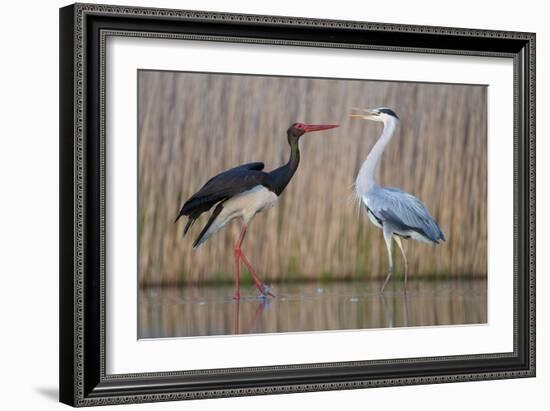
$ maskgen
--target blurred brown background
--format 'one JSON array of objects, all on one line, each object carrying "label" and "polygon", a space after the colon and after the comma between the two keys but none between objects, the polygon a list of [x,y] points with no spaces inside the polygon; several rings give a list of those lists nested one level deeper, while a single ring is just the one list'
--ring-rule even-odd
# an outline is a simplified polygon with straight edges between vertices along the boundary
[{"label": "blurred brown background", "polygon": [[[380,230],[372,225],[352,196],[354,180],[359,168],[381,131],[382,124],[349,119],[351,107],[392,107],[402,120],[382,159],[377,179],[381,185],[398,187],[415,195],[424,202],[445,233],[448,241],[437,247],[413,241],[404,242],[409,261],[411,278],[470,278],[487,276],[487,119],[485,86],[340,80],[148,71],[140,71],[138,76],[139,156],[139,285],[190,283],[219,283],[232,281],[232,247],[240,228],[235,220],[197,250],[192,250],[192,243],[207,220],[205,215],[195,224],[186,237],[182,238],[184,222],[172,223],[181,205],[212,176],[226,169],[245,162],[263,161],[268,171],[285,163],[290,155],[285,132],[292,122],[341,124],[340,128],[304,136],[301,140],[301,164],[296,174],[274,208],[257,215],[250,227],[243,249],[265,281],[331,280],[345,279],[366,280],[385,276],[387,268],[387,255]],[[397,271],[402,273],[402,260],[396,252]]]}]

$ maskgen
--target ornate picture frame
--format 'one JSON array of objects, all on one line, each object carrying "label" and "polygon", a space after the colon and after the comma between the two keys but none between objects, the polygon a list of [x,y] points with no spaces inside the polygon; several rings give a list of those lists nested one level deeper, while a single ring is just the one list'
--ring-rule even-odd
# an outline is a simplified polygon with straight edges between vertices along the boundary
[{"label": "ornate picture frame", "polygon": [[[298,18],[83,4],[76,4],[60,9],[60,365],[60,401],[69,405],[83,406],[345,389],[528,377],[535,377],[535,34],[531,33]],[[106,274],[105,234],[108,229],[105,206],[106,190],[105,97],[107,84],[106,59],[106,40],[111,36],[206,41],[346,49],[502,58],[513,61],[514,218],[510,223],[514,228],[513,307],[513,351],[507,352],[392,359],[363,360],[249,367],[114,374],[106,372]]]}]

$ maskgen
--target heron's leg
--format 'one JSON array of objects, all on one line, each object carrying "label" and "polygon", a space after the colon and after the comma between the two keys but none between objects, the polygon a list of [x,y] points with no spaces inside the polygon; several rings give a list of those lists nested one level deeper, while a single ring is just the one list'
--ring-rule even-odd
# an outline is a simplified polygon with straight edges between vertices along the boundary
[{"label": "heron's leg", "polygon": [[[247,230],[247,225],[243,224],[239,240],[235,246],[235,256],[236,260],[240,259],[246,266],[250,272],[253,278],[255,285],[262,294],[263,296],[268,295],[275,297],[271,292],[267,286],[260,280],[252,266],[242,251],[241,247]],[[238,260],[236,264],[238,267]],[[238,287],[238,280],[237,285]]]},{"label": "heron's leg", "polygon": [[383,227],[383,233],[388,253],[389,269],[388,273],[384,282],[381,289],[381,292],[383,292],[387,284],[388,283],[393,272],[392,249],[392,239],[393,233],[390,228],[386,225],[384,226]]},{"label": "heron's leg", "polygon": [[242,243],[247,229],[247,225],[243,224],[239,237],[234,247],[235,274],[235,286],[234,299],[239,301],[240,297],[240,257],[242,253],[241,248]]},{"label": "heron's leg", "polygon": [[407,286],[408,268],[408,264],[406,255],[400,238],[396,236],[394,238],[402,254],[404,261],[405,268],[404,279],[404,285],[405,293],[407,290]]}]

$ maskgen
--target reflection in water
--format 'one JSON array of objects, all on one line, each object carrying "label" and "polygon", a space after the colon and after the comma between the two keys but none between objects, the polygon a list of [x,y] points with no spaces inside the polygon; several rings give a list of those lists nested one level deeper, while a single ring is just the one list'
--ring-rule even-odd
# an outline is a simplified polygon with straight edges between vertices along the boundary
[{"label": "reflection in water", "polygon": [[270,299],[258,298],[251,288],[242,287],[241,301],[232,300],[232,286],[212,287],[149,287],[139,291],[138,338],[180,337],[218,335],[310,331],[380,328],[487,323],[487,286],[485,280],[455,281],[410,281],[407,294],[400,288],[388,289],[382,295],[378,292],[380,283],[347,282],[323,284],[276,284],[277,298]]}]

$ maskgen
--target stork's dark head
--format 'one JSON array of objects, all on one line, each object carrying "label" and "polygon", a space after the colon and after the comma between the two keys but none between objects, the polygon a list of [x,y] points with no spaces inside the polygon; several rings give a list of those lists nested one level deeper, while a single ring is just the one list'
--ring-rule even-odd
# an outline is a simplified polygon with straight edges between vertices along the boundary
[{"label": "stork's dark head", "polygon": [[325,130],[333,128],[339,127],[339,125],[318,125],[299,123],[293,123],[287,131],[288,140],[290,144],[297,142],[302,135],[309,132]]}]

